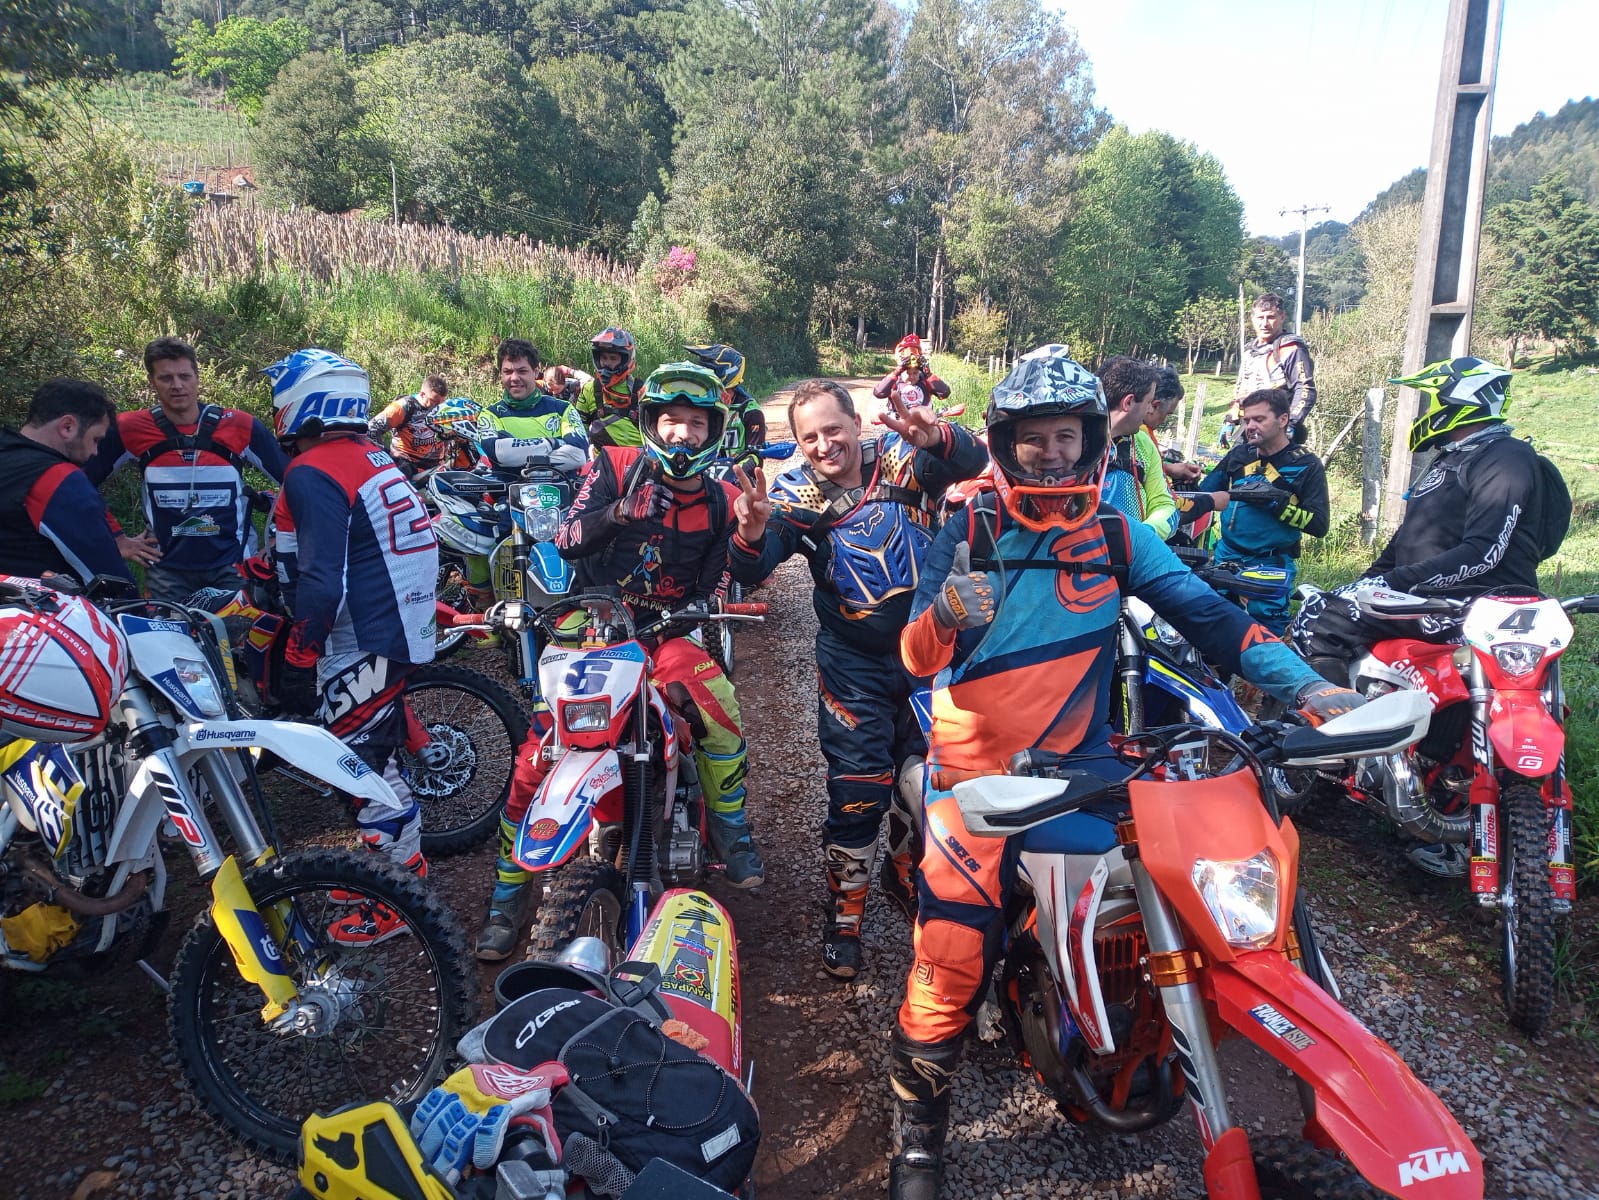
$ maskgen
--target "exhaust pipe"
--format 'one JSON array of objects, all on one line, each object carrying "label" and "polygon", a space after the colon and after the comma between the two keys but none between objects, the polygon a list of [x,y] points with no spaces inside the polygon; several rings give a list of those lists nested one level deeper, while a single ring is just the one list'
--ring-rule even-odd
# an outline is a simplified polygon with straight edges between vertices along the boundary
[{"label": "exhaust pipe", "polygon": [[1439,813],[1427,799],[1407,753],[1385,755],[1375,769],[1382,773],[1382,792],[1390,818],[1408,833],[1428,843],[1465,844],[1470,839],[1471,823],[1469,812],[1449,816]]},{"label": "exhaust pipe", "polygon": [[144,895],[149,881],[149,873],[142,871],[129,876],[123,888],[111,897],[92,897],[65,883],[47,866],[33,859],[26,859],[21,866],[21,873],[46,889],[47,901],[82,916],[104,916],[116,914],[132,906]]}]

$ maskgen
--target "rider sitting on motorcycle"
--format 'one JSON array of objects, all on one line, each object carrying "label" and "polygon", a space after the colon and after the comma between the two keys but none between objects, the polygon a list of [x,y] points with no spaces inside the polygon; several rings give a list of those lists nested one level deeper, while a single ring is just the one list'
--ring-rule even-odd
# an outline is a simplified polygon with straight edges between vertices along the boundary
[{"label": "rider sitting on motorcycle", "polygon": [[828,811],[822,834],[829,902],[823,930],[823,967],[838,978],[853,978],[862,965],[861,928],[880,825],[889,813],[889,857],[883,862],[882,887],[901,907],[914,912],[914,819],[895,805],[895,772],[907,756],[922,753],[920,729],[910,709],[910,695],[920,684],[899,662],[897,644],[936,525],[936,508],[948,485],[977,476],[986,464],[986,453],[964,429],[936,419],[928,406],[905,410],[896,396],[883,420],[889,431],[862,441],[860,421],[847,390],[833,381],[814,380],[800,385],[790,403],[789,420],[806,463],[776,480],[769,500],[758,468],[752,481],[741,475],[744,492],[735,508],[739,524],[730,553],[731,570],[738,581],[756,585],[796,552],[807,557],[815,584],[813,606],[817,615],[818,737],[827,765]]},{"label": "rider sitting on motorcycle", "polygon": [[[928,554],[901,647],[907,669],[935,676],[915,956],[892,1045],[891,1079],[897,1102],[889,1196],[912,1200],[937,1196],[952,1085],[965,1033],[982,999],[1003,940],[1005,906],[1022,840],[975,837],[966,830],[951,789],[957,781],[1002,771],[1014,753],[1031,748],[1082,755],[1077,765],[1116,780],[1128,772],[1110,752],[1109,699],[1115,665],[1119,596],[1123,586],[1152,605],[1223,671],[1240,674],[1317,719],[1355,707],[1361,698],[1322,679],[1278,640],[1196,579],[1149,528],[1100,503],[1109,442],[1105,394],[1096,378],[1054,345],[1024,355],[993,392],[986,420],[997,486],[945,523]],[[1063,819],[1086,851],[1114,846],[1114,814],[1083,813]]]},{"label": "rider sitting on motorcycle", "polygon": [[[514,479],[531,459],[547,457],[550,464],[564,471],[577,471],[588,459],[588,439],[581,420],[572,404],[539,389],[539,352],[529,341],[514,338],[503,341],[497,350],[497,364],[504,394],[502,400],[483,409],[477,434],[486,464],[496,476]],[[470,606],[480,611],[493,601],[488,556],[467,555],[467,595]]]},{"label": "rider sitting on motorcycle", "polygon": [[[605,447],[586,471],[579,494],[557,533],[556,546],[574,565],[574,589],[617,588],[630,607],[648,613],[707,603],[716,595],[725,577],[735,488],[704,474],[717,455],[728,414],[717,377],[692,363],[665,364],[648,377],[641,407],[643,449]],[[694,746],[711,842],[733,887],[750,888],[764,882],[764,867],[752,841],[744,811],[746,759],[734,686],[684,627],[660,634],[650,656],[656,680],[682,683],[704,718],[706,733]],[[492,961],[509,956],[529,904],[532,879],[511,857],[515,832],[547,769],[536,733],[521,748],[502,824],[496,886],[477,946],[478,956]]]},{"label": "rider sitting on motorcycle", "polygon": [[746,358],[732,346],[720,344],[684,347],[693,360],[717,376],[723,386],[723,399],[729,410],[730,419],[736,419],[743,428],[731,430],[731,437],[726,439],[735,451],[766,446],[767,437],[765,417],[759,404],[742,384],[746,367]]},{"label": "rider sitting on motorcycle", "polygon": [[607,327],[592,339],[591,348],[594,376],[591,384],[578,400],[579,412],[588,423],[589,438],[592,446],[638,447],[644,443],[638,425],[639,415],[638,408],[643,385],[633,374],[636,363],[636,342],[629,332],[618,327]]},{"label": "rider sitting on motorcycle", "polygon": [[921,401],[912,401],[913,406],[918,403],[930,403],[933,396],[946,400],[950,394],[949,385],[933,373],[923,353],[921,339],[917,334],[909,333],[894,348],[896,367],[873,387],[873,395],[879,399],[887,399],[891,393],[910,388],[920,389]]},{"label": "rider sitting on motorcycle", "polygon": [[1251,616],[1280,636],[1288,623],[1290,598],[1303,536],[1324,537],[1329,527],[1329,501],[1325,471],[1319,458],[1305,447],[1291,443],[1290,422],[1291,393],[1286,389],[1263,389],[1243,398],[1239,406],[1240,441],[1198,485],[1198,493],[1222,514],[1220,538],[1213,553],[1217,563],[1237,563],[1244,567],[1281,567],[1288,572],[1286,590],[1281,598],[1250,598],[1246,605]]},{"label": "rider sitting on motorcycle", "polygon": [[[284,602],[293,619],[276,692],[286,711],[318,717],[394,790],[395,805],[365,802],[356,815],[364,845],[423,877],[428,873],[420,844],[420,810],[396,761],[407,731],[403,689],[413,666],[430,662],[434,653],[434,589],[438,566],[437,542],[420,497],[388,455],[367,437],[369,384],[363,368],[323,349],[304,349],[264,368],[272,387],[276,434],[292,455],[275,508],[275,557]],[[371,945],[409,931],[389,908],[369,900],[331,924],[329,937],[349,945]]]},{"label": "rider sitting on motorcycle", "polygon": [[1143,426],[1148,413],[1154,408],[1157,373],[1153,367],[1126,356],[1115,356],[1101,365],[1100,380],[1108,398],[1111,457],[1104,485],[1104,499],[1128,517],[1146,524],[1163,541],[1169,540],[1178,528],[1178,511],[1161,466],[1159,450]]},{"label": "rider sitting on motorcycle", "polygon": [[[1420,413],[1410,427],[1409,444],[1413,452],[1439,448],[1427,472],[1412,487],[1402,523],[1363,577],[1343,587],[1309,597],[1287,630],[1290,641],[1327,679],[1348,680],[1350,663],[1381,639],[1412,638],[1433,642],[1457,641],[1460,618],[1432,615],[1418,620],[1392,620],[1368,616],[1350,596],[1358,586],[1376,586],[1426,596],[1469,597],[1491,591],[1537,594],[1537,566],[1554,548],[1541,546],[1544,506],[1537,455],[1529,443],[1515,438],[1506,420],[1510,371],[1479,359],[1464,357],[1430,364],[1412,376],[1388,382],[1415,388],[1421,395]],[[1459,712],[1441,711],[1416,750],[1421,757],[1442,762],[1452,757],[1466,731],[1464,705]],[[1412,849],[1411,860],[1432,874],[1463,875],[1467,858],[1461,847],[1438,844]]]}]

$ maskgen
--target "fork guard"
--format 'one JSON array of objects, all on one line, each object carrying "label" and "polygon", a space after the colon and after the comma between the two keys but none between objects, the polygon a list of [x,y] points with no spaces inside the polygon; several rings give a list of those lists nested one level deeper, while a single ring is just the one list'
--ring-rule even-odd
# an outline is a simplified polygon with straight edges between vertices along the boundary
[{"label": "fork guard", "polygon": [[1201,973],[1200,986],[1224,1024],[1265,1051],[1314,1089],[1317,1109],[1307,1122],[1306,1134],[1315,1144],[1336,1147],[1369,1182],[1387,1193],[1413,1200],[1482,1200],[1482,1157],[1444,1105],[1410,1070],[1391,1046],[1368,1030],[1281,953],[1262,951],[1241,954],[1230,963],[1213,962]]}]

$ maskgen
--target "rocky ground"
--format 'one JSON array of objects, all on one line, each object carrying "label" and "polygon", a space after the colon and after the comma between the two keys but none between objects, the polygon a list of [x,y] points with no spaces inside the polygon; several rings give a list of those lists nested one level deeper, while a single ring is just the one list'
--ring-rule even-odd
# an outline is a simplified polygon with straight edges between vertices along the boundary
[{"label": "rocky ground", "polygon": [[[719,890],[741,937],[746,1052],[753,1057],[764,1129],[756,1192],[772,1200],[882,1196],[885,1187],[890,1103],[885,1078],[888,1041],[910,957],[907,922],[874,893],[866,917],[867,970],[851,984],[833,980],[820,969],[822,766],[816,745],[811,612],[805,568],[793,561],[761,595],[773,608],[765,625],[740,635],[738,683],[751,750],[751,809],[768,867],[768,883],[752,894]],[[1396,1048],[1460,1119],[1487,1161],[1486,1195],[1511,1200],[1599,1197],[1599,1057],[1588,1014],[1563,1003],[1548,1037],[1535,1042],[1507,1030],[1498,1007],[1497,933],[1457,906],[1449,889],[1413,884],[1384,832],[1357,814],[1332,813],[1308,818],[1303,857],[1324,940],[1352,1012]],[[112,975],[11,981],[0,1010],[0,1195],[26,1200],[99,1197],[277,1197],[292,1184],[290,1171],[245,1154],[193,1108],[167,1046],[163,998],[149,978],[132,968]],[[997,1045],[974,1043],[958,1075],[947,1193],[950,1197],[1175,1198],[1202,1196],[1197,1137],[1185,1115],[1155,1134],[1123,1139],[1065,1125],[1048,1094]],[[1231,1100],[1252,1131],[1289,1132],[1297,1125],[1294,1092],[1275,1066],[1228,1048]],[[492,858],[485,851],[435,863],[433,878],[470,927],[479,919]],[[203,894],[181,863],[173,862],[178,917],[151,961],[163,972]],[[1592,900],[1580,904],[1578,935],[1596,939]]]}]

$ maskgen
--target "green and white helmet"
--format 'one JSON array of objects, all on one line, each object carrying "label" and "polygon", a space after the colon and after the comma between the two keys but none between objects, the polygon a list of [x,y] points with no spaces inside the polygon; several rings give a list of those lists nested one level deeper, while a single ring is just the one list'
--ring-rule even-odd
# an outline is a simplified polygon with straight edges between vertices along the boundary
[{"label": "green and white helmet", "polygon": [[1512,377],[1508,370],[1475,357],[1461,357],[1429,364],[1411,376],[1389,379],[1388,383],[1415,388],[1422,396],[1419,414],[1410,427],[1408,441],[1412,453],[1431,447],[1455,430],[1474,425],[1502,422],[1506,419],[1509,383]]},{"label": "green and white helmet", "polygon": [[[640,405],[639,424],[646,452],[658,461],[666,475],[678,479],[687,479],[701,473],[718,458],[729,414],[723,395],[722,383],[711,370],[693,363],[664,363],[647,377]],[[705,442],[698,446],[669,444],[660,437],[658,430],[659,417],[669,407],[681,404],[702,410],[707,414],[709,431]]]}]

